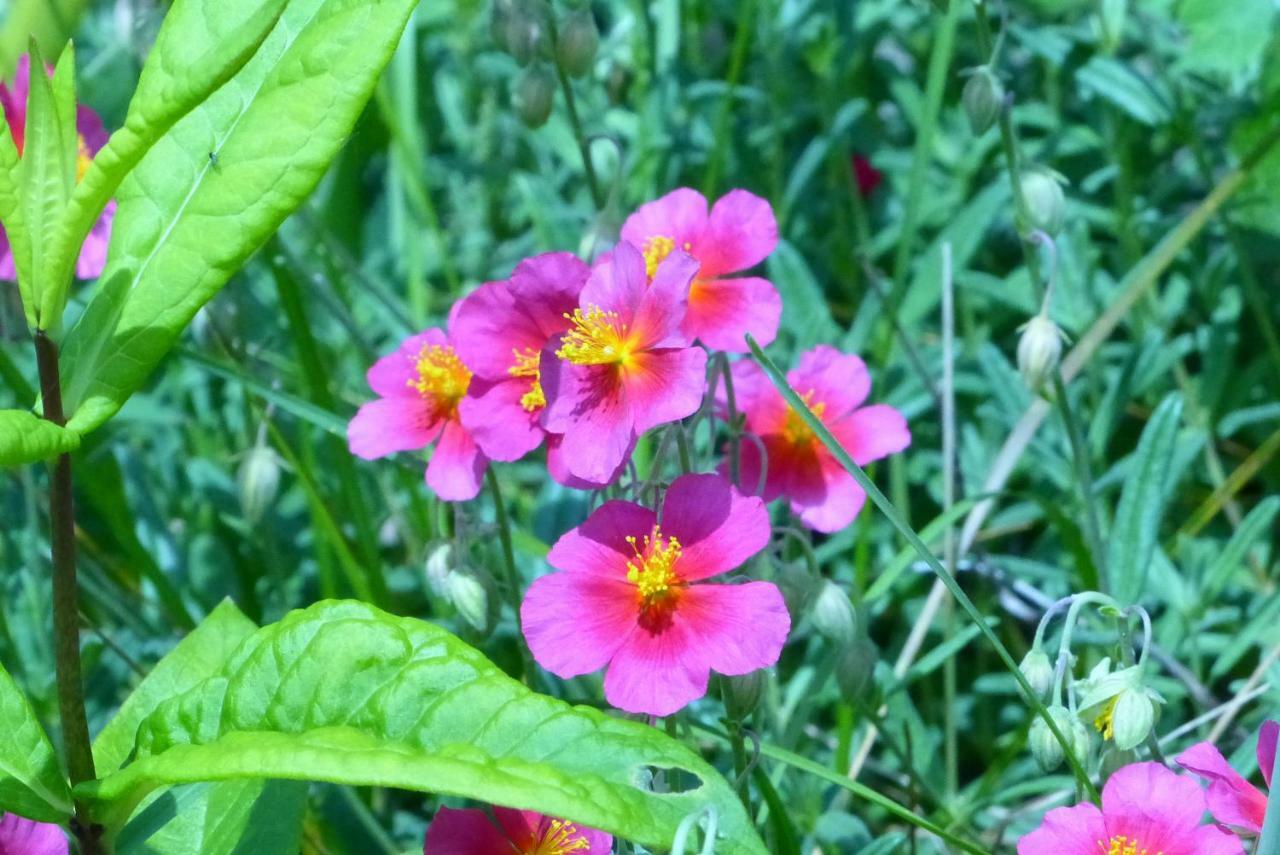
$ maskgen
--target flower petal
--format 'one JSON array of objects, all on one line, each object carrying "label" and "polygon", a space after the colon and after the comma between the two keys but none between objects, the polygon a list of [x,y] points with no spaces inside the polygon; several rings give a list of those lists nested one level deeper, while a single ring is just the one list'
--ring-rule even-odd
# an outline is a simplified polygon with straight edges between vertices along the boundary
[{"label": "flower petal", "polygon": [[[860,511],[866,500],[865,492],[842,466],[829,456],[824,456],[820,465],[821,479],[820,488],[806,480],[810,473],[808,469],[796,473],[791,480],[793,487],[787,492],[793,510],[807,526],[824,533],[832,533],[841,530],[851,523]],[[805,484],[804,489],[795,489],[799,484]]]},{"label": "flower petal", "polygon": [[1216,747],[1206,741],[1189,747],[1176,758],[1179,765],[1209,781],[1206,801],[1209,810],[1217,822],[1255,832],[1260,832],[1267,805],[1266,796],[1231,767]]},{"label": "flower petal", "polygon": [[472,379],[467,395],[459,404],[459,419],[489,459],[506,462],[517,460],[540,445],[545,434],[540,424],[541,411],[528,412],[520,401],[531,387],[530,378],[512,378],[495,382]]},{"label": "flower petal", "polygon": [[1094,804],[1084,803],[1069,807],[1061,807],[1049,811],[1038,828],[1018,841],[1017,848],[1018,855],[1099,855],[1098,842],[1108,839],[1102,813]]},{"label": "flower petal", "polygon": [[1270,788],[1272,783],[1272,777],[1275,761],[1277,738],[1280,733],[1280,723],[1268,720],[1263,723],[1259,731],[1256,755],[1266,785]]},{"label": "flower petal", "polygon": [[903,450],[910,445],[911,437],[905,417],[895,408],[882,404],[858,408],[839,421],[826,423],[837,440],[858,465],[862,466]]},{"label": "flower petal", "polygon": [[552,479],[563,486],[578,490],[598,490],[614,482],[625,468],[638,438],[633,436],[632,442],[619,465],[607,480],[603,482],[590,481],[576,476],[570,471],[563,450],[563,434],[547,434],[547,468]]},{"label": "flower petal", "polygon": [[592,512],[582,524],[562,535],[548,552],[547,561],[553,568],[578,573],[589,573],[624,582],[627,570],[626,564],[635,554],[625,538],[629,536],[641,537],[650,533],[657,522],[657,515],[651,510],[635,503],[619,500],[609,500]]},{"label": "flower petal", "polygon": [[717,474],[687,474],[676,479],[668,490],[663,503],[662,522],[664,533],[680,542],[682,551],[679,567],[681,580],[694,581],[732,570],[756,554],[768,544],[771,534],[769,515],[761,499],[747,496],[732,488],[728,481]]},{"label": "flower petal", "polygon": [[429,404],[420,398],[379,398],[362,405],[348,425],[348,442],[350,453],[367,460],[377,459],[400,451],[412,451],[426,448],[440,432],[442,424]]},{"label": "flower petal", "polygon": [[1202,789],[1192,777],[1179,775],[1159,763],[1143,762],[1124,766],[1111,775],[1102,791],[1102,808],[1109,836],[1121,835],[1138,840],[1153,852],[1163,851],[1168,855],[1184,853],[1192,855],[1193,850],[1185,848],[1187,838],[1199,824],[1205,811],[1205,801]]},{"label": "flower petal", "polygon": [[616,312],[620,322],[630,327],[635,313],[648,287],[645,262],[639,250],[629,243],[623,242],[615,246],[612,251],[595,265],[579,296],[579,304],[582,308],[597,307],[607,312]]},{"label": "flower petal", "polygon": [[846,354],[829,345],[820,345],[802,354],[796,369],[786,375],[789,382],[801,396],[813,391],[813,403],[825,405],[824,421],[828,423],[841,419],[865,400],[870,390],[870,376],[862,359],[852,354]]},{"label": "flower petal", "polygon": [[544,352],[542,378],[544,393],[548,402],[543,414],[543,425],[548,431],[561,434],[560,453],[571,474],[590,483],[606,483],[618,470],[634,446],[637,434],[630,398],[615,366],[603,365],[574,365],[555,359],[548,360]]},{"label": "flower petal", "polygon": [[699,348],[686,348],[651,351],[634,355],[624,370],[623,376],[630,409],[635,414],[634,429],[638,435],[658,425],[679,420],[693,414],[701,405],[706,387],[706,352]]},{"label": "flower petal", "polygon": [[638,605],[634,586],[625,581],[595,573],[560,571],[536,579],[529,588],[521,607],[522,628],[531,653],[542,667],[566,679],[595,671],[605,666],[628,637],[637,627]]},{"label": "flower petal", "polygon": [[455,809],[441,806],[429,826],[424,843],[424,855],[492,855],[496,853],[510,851],[511,845],[509,838],[482,809]]},{"label": "flower petal", "polygon": [[479,492],[483,476],[488,463],[487,459],[466,429],[457,420],[449,420],[445,426],[426,471],[426,483],[444,501],[464,501],[474,498]]},{"label": "flower petal", "polygon": [[687,621],[682,619],[681,610],[677,604],[670,623],[655,631],[638,626],[617,650],[609,664],[604,683],[605,695],[610,704],[624,711],[659,716],[669,715],[706,694],[709,677],[709,668]]},{"label": "flower petal", "polygon": [[[780,432],[785,422],[788,409],[786,402],[760,366],[750,359],[744,359],[732,363],[731,372],[733,379],[735,406],[738,413],[745,414],[747,430],[760,435],[766,435]],[[722,418],[727,418],[727,393],[723,384],[717,386],[717,401]]]},{"label": "flower petal", "polygon": [[693,339],[683,328],[687,310],[691,284],[698,268],[697,262],[684,252],[675,251],[660,264],[652,282],[642,293],[629,327],[637,338],[636,347],[646,349],[662,347],[688,347]]},{"label": "flower petal", "polygon": [[687,243],[693,246],[700,237],[707,222],[708,212],[707,202],[701,193],[689,188],[678,188],[658,199],[644,204],[626,219],[621,231],[621,238],[642,250],[651,237],[666,237],[672,239],[677,247],[682,247]]},{"label": "flower petal", "polygon": [[776,338],[782,307],[781,298],[773,284],[765,279],[754,277],[741,277],[728,279],[696,279],[690,290],[684,330],[689,339],[698,339],[709,348],[734,353],[748,353],[745,334],[750,333],[761,347],[767,347]]},{"label": "flower petal", "polygon": [[750,582],[743,584],[706,584],[689,586],[682,594],[676,612],[677,620],[684,621],[709,666],[717,672],[733,676],[769,667],[776,663],[790,631],[790,616],[778,587],[768,582]]},{"label": "flower petal", "polygon": [[1213,825],[1206,825],[1194,830],[1182,844],[1182,848],[1170,851],[1168,855],[1244,855],[1245,851],[1240,838],[1223,828]]},{"label": "flower petal", "polygon": [[96,278],[101,274],[106,262],[112,226],[118,203],[113,199],[109,201],[86,237],[77,260],[76,277],[85,280]]},{"label": "flower petal", "polygon": [[776,247],[778,239],[778,227],[772,208],[766,200],[747,191],[736,188],[723,196],[712,207],[706,226],[694,248],[694,253],[702,263],[702,276],[711,278],[747,269],[763,261]]},{"label": "flower petal", "polygon": [[417,377],[417,358],[423,347],[431,345],[446,347],[448,340],[443,330],[435,327],[405,339],[395,351],[377,360],[367,373],[366,378],[373,391],[383,397],[419,397],[419,392],[409,384]]}]

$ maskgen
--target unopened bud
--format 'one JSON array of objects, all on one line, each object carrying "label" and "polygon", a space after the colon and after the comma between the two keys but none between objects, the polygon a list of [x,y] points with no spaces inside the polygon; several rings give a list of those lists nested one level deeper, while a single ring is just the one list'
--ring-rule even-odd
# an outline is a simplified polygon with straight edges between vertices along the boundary
[{"label": "unopened bud", "polygon": [[880,652],[875,643],[863,635],[840,653],[835,670],[835,676],[843,697],[851,701],[861,699],[873,681],[876,665],[880,657]]},{"label": "unopened bud", "polygon": [[1003,87],[996,75],[987,67],[983,66],[975,70],[965,85],[962,95],[962,105],[974,134],[981,135],[993,126],[999,117],[1003,106],[1005,95]]},{"label": "unopened bud", "polygon": [[599,45],[599,33],[591,8],[588,4],[570,13],[560,27],[555,48],[557,61],[567,74],[576,78],[586,75],[592,67]]},{"label": "unopened bud", "polygon": [[258,524],[278,494],[281,472],[281,460],[271,448],[260,445],[256,445],[248,451],[237,472],[237,482],[241,507],[246,520],[251,524]]},{"label": "unopened bud", "polygon": [[1063,335],[1057,326],[1045,315],[1037,314],[1024,326],[1017,350],[1018,369],[1027,385],[1032,391],[1039,391],[1052,376],[1057,369],[1061,355],[1063,342]]},{"label": "unopened bud", "polygon": [[1077,758],[1083,763],[1088,759],[1092,739],[1090,732],[1087,726],[1076,717],[1071,723],[1071,729],[1067,734],[1072,742],[1073,750]]},{"label": "unopened bud", "polygon": [[855,639],[857,630],[857,618],[852,604],[847,594],[840,587],[827,580],[818,595],[813,612],[814,627],[825,637],[838,646],[848,645]]},{"label": "unopened bud", "polygon": [[[1066,754],[1061,743],[1042,717],[1037,716],[1029,729],[1028,740],[1033,757],[1041,770],[1047,774],[1062,764]],[[1048,708],[1048,713],[1061,733],[1070,741],[1072,730],[1072,718],[1070,712],[1059,704]]]},{"label": "unopened bud", "polygon": [[765,671],[757,670],[743,675],[723,677],[722,690],[726,711],[732,720],[743,721],[757,707],[762,696],[765,682]]},{"label": "unopened bud", "polygon": [[1053,667],[1046,653],[1040,647],[1035,647],[1027,654],[1019,665],[1019,669],[1038,698],[1043,699],[1051,689],[1054,673]]},{"label": "unopened bud", "polygon": [[488,628],[488,593],[483,583],[470,573],[451,571],[448,577],[448,598],[463,619],[478,631],[483,632]]},{"label": "unopened bud", "polygon": [[548,12],[544,5],[532,0],[496,0],[491,21],[491,32],[496,43],[521,65],[529,65],[542,51],[545,40],[545,16]]},{"label": "unopened bud", "polygon": [[436,545],[429,550],[425,564],[425,573],[428,586],[435,596],[446,599],[449,597],[449,576],[453,569],[452,554],[454,549],[450,543],[445,542]]},{"label": "unopened bud", "polygon": [[1021,224],[1029,232],[1040,230],[1053,237],[1062,229],[1065,207],[1065,198],[1060,178],[1057,174],[1046,168],[1039,166],[1033,166],[1023,170],[1020,183],[1021,191],[1026,203],[1028,222]]},{"label": "unopened bud", "polygon": [[546,123],[552,110],[555,88],[555,77],[546,66],[540,63],[525,70],[516,81],[513,96],[514,107],[520,120],[529,128],[537,128]]},{"label": "unopened bud", "polygon": [[803,564],[790,562],[782,564],[777,573],[776,584],[781,592],[794,625],[798,623],[809,611],[815,601],[823,583]]},{"label": "unopened bud", "polygon": [[1134,749],[1145,741],[1154,723],[1155,707],[1147,692],[1140,688],[1131,688],[1123,690],[1116,699],[1112,715],[1113,738],[1117,749],[1128,750]]}]

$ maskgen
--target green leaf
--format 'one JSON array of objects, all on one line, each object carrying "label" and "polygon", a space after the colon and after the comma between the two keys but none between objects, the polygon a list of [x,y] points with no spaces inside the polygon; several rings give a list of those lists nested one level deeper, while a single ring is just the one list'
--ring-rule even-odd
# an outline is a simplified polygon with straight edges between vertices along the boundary
[{"label": "green leaf", "polygon": [[1167,495],[1171,460],[1183,405],[1180,395],[1170,394],[1158,406],[1144,430],[1132,459],[1130,472],[1123,489],[1107,548],[1107,568],[1110,578],[1112,595],[1123,604],[1136,603],[1144,593],[1149,566],[1156,545],[1158,531]]},{"label": "green leaf", "polygon": [[307,792],[306,784],[290,781],[239,780],[176,787],[166,791],[140,811],[124,828],[116,842],[117,855],[293,855],[298,854]]},{"label": "green leaf", "polygon": [[1273,0],[1233,0],[1227,3],[1220,0],[1181,0],[1177,10],[1178,18],[1187,31],[1190,44],[1179,56],[1182,64],[1191,70],[1231,75],[1247,71],[1256,66],[1274,30],[1275,10]]},{"label": "green leaf", "polygon": [[1200,599],[1205,604],[1213,603],[1232,577],[1243,565],[1247,552],[1258,539],[1273,531],[1272,523],[1280,509],[1280,496],[1270,496],[1258,504],[1244,519],[1234,534],[1205,573]]},{"label": "green leaf", "polygon": [[1172,118],[1171,100],[1167,91],[1155,80],[1142,77],[1128,66],[1110,57],[1095,56],[1077,72],[1077,80],[1100,97],[1111,102],[1139,122],[1151,126],[1163,125]]},{"label": "green leaf", "polygon": [[[218,672],[185,692],[163,702],[139,724],[136,756],[124,769],[83,787],[84,796],[101,800],[105,820],[114,825],[157,785],[261,777],[394,787],[467,797],[572,819],[648,846],[669,846],[683,817],[710,804],[717,808],[724,837],[717,853],[743,855],[765,851],[732,787],[692,751],[653,728],[533,693],[446,631],[416,619],[394,617],[363,603],[329,601],[292,614],[250,636]],[[678,769],[697,786],[682,793],[657,793],[646,786],[652,769]]]},{"label": "green leaf", "polygon": [[79,447],[80,439],[78,434],[60,427],[25,410],[0,410],[0,466],[16,466],[48,459],[73,451]]},{"label": "green leaf", "polygon": [[8,672],[0,667],[0,731],[5,735],[0,741],[0,812],[10,811],[38,821],[64,823],[72,811],[70,791],[51,745],[30,704]]},{"label": "green leaf", "polygon": [[63,346],[68,378],[66,397],[73,428],[85,433],[106,421],[140,385],[194,315],[313,189],[350,131],[394,49],[416,0],[291,0],[279,22],[252,60],[209,100],[176,124],[151,150],[120,187],[110,258],[101,288]]}]

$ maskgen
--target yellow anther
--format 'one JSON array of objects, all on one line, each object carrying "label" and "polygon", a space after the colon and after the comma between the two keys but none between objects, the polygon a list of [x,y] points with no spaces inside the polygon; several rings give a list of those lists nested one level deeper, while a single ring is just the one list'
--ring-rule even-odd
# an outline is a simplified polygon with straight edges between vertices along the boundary
[{"label": "yellow anther", "polygon": [[466,395],[473,373],[466,368],[452,346],[444,346],[427,344],[420,350],[415,364],[416,376],[408,380],[408,385],[416,389],[423,398],[434,403],[439,414],[448,417],[454,413],[460,400]]},{"label": "yellow anther", "polygon": [[[669,237],[659,235],[650,237],[646,240],[643,249],[643,254],[646,266],[646,274],[649,279],[653,279],[659,266],[675,248],[675,241]],[[686,242],[685,249],[690,247]]]},{"label": "yellow anther", "polygon": [[514,363],[507,371],[512,377],[532,378],[531,388],[521,398],[521,405],[528,412],[535,412],[546,406],[546,399],[540,381],[540,351],[530,348],[522,350],[513,349]]},{"label": "yellow anther", "polygon": [[548,828],[536,845],[527,855],[569,855],[573,853],[587,850],[591,847],[589,841],[583,837],[574,825],[560,820],[552,820]]},{"label": "yellow anther", "polygon": [[1152,854],[1149,849],[1142,847],[1141,843],[1135,838],[1131,838],[1123,835],[1116,835],[1105,841],[1097,840],[1099,851],[1105,855],[1164,855],[1162,850]]},{"label": "yellow anther", "polygon": [[682,554],[682,547],[675,537],[666,538],[656,525],[651,534],[644,536],[642,543],[634,536],[627,536],[626,540],[635,554],[635,560],[627,562],[627,579],[635,585],[639,596],[646,605],[670,595],[672,589],[680,584],[675,567]]},{"label": "yellow anther", "polygon": [[1104,740],[1108,740],[1113,738],[1114,726],[1113,718],[1115,709],[1119,699],[1119,694],[1108,702],[1094,719],[1093,724]]},{"label": "yellow anther", "polygon": [[[799,445],[812,441],[815,435],[813,431],[803,419],[797,410],[789,406],[786,414],[784,426],[784,435],[794,444]],[[825,411],[825,402],[811,403],[815,391],[811,389],[805,393],[801,397],[806,406],[820,419]]]},{"label": "yellow anther", "polygon": [[574,325],[564,336],[561,347],[555,352],[558,357],[574,364],[589,365],[623,364],[631,357],[632,347],[625,324],[620,323],[616,312],[607,312],[596,306],[591,306],[585,311],[576,308],[573,313],[563,315]]}]

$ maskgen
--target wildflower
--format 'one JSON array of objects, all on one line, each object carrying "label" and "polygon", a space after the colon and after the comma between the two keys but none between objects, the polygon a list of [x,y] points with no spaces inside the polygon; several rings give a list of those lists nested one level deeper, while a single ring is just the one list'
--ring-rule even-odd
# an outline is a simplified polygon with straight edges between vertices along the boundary
[{"label": "wildflower", "polygon": [[624,462],[638,435],[655,426],[683,418],[696,411],[704,395],[706,352],[690,346],[688,337],[680,331],[689,282],[696,269],[696,262],[684,253],[675,253],[661,264],[649,285],[645,273],[645,261],[638,250],[623,242],[592,272],[570,317],[571,328],[562,336],[553,353],[542,354],[541,380],[547,403],[543,423],[548,432],[563,434],[558,451],[570,475],[594,483],[607,483]]},{"label": "wildflower", "polygon": [[459,501],[476,497],[488,460],[459,418],[459,405],[471,385],[472,372],[460,359],[448,336],[436,327],[406,339],[395,352],[377,361],[366,374],[370,386],[380,397],[361,406],[347,428],[350,452],[369,461],[397,452],[424,449],[434,442],[436,446],[426,471],[426,482],[442,500]]},{"label": "wildflower", "polygon": [[883,173],[872,165],[868,158],[860,154],[853,154],[851,158],[854,180],[860,195],[864,198],[870,198],[883,182]]},{"label": "wildflower", "polygon": [[650,278],[662,260],[677,249],[690,254],[698,262],[688,294],[688,310],[682,325],[690,339],[698,339],[709,348],[738,353],[746,353],[745,333],[749,333],[764,347],[776,337],[782,306],[780,295],[770,281],[756,277],[724,277],[756,266],[772,252],[777,243],[777,224],[769,202],[744,190],[733,190],[717,200],[708,214],[707,199],[693,189],[680,188],[642,206],[624,222],[621,237],[643,251]]},{"label": "wildflower", "polygon": [[1037,697],[1044,698],[1053,686],[1054,668],[1047,655],[1040,647],[1034,647],[1023,659],[1018,667]]},{"label": "wildflower", "polygon": [[[1228,764],[1219,751],[1210,742],[1200,742],[1183,752],[1175,759],[1183,768],[1209,781],[1207,796],[1208,809],[1217,822],[1257,834],[1261,832],[1267,806],[1267,795],[1251,784]],[[1280,723],[1268,720],[1260,728],[1256,753],[1259,766],[1266,786],[1270,789]]]},{"label": "wildflower", "polygon": [[[19,58],[12,88],[0,81],[0,103],[19,155],[24,152],[27,108],[30,79],[30,56],[24,55]],[[112,223],[117,207],[115,200],[110,200],[83,243],[76,267],[76,276],[82,279],[91,279],[100,275],[105,264]],[[91,108],[78,104],[76,122],[78,135],[77,180],[83,177],[92,159],[107,141],[107,134],[100,118]],[[16,270],[8,238],[0,224],[0,279],[13,281],[16,277]]]},{"label": "wildflower", "polygon": [[603,688],[608,702],[622,710],[659,716],[670,715],[706,693],[710,670],[734,677],[775,664],[789,632],[790,620],[781,594],[772,583],[697,584],[734,569],[765,547],[771,534],[767,513],[760,499],[741,495],[718,475],[685,475],[672,482],[659,513],[633,503],[615,500],[604,504],[554,545],[547,560],[558,571],[535,580],[521,607],[523,629],[532,654],[543,667],[566,679],[607,667]]},{"label": "wildflower", "polygon": [[[767,501],[786,495],[793,510],[807,526],[822,532],[834,532],[851,523],[865,501],[865,493],[798,414],[792,410],[756,363],[743,360],[732,365],[737,408],[746,415],[746,429],[760,437],[768,457],[763,498]],[[862,359],[823,345],[806,352],[786,378],[859,466],[905,449],[911,438],[904,416],[888,405],[862,406],[870,390],[870,378]],[[758,485],[764,463],[754,442],[742,442],[740,448],[741,484]]]},{"label": "wildflower", "polygon": [[1238,838],[1218,826],[1199,824],[1205,809],[1204,793],[1194,780],[1177,774],[1157,763],[1146,762],[1125,766],[1112,775],[1103,789],[1101,809],[1089,802],[1049,811],[1038,829],[1018,840],[1017,855],[1241,855],[1244,851]]},{"label": "wildflower", "polygon": [[1113,740],[1118,749],[1126,751],[1134,748],[1145,740],[1154,722],[1155,704],[1165,702],[1158,692],[1143,686],[1144,667],[1140,664],[1110,672],[1110,658],[1104,658],[1077,687],[1080,694],[1079,715],[1084,721],[1091,722],[1104,740]]},{"label": "wildflower", "polygon": [[69,848],[67,839],[61,828],[54,824],[33,821],[11,813],[0,814],[0,855],[67,855]]},{"label": "wildflower", "polygon": [[1059,365],[1064,335],[1047,314],[1042,312],[1030,319],[1023,327],[1017,350],[1017,361],[1019,370],[1030,390],[1037,392],[1053,377]]},{"label": "wildflower", "polygon": [[612,851],[613,838],[608,834],[564,820],[552,818],[530,811],[522,811],[494,806],[492,819],[485,810],[440,808],[428,829],[424,845],[424,855],[607,855]]}]

